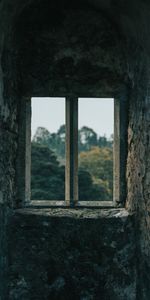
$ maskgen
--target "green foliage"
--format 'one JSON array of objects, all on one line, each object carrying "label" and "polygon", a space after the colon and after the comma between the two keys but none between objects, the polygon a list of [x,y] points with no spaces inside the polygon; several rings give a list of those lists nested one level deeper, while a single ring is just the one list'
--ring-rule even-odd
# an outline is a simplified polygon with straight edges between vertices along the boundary
[{"label": "green foliage", "polygon": [[57,133],[51,133],[46,129],[42,127],[38,127],[32,141],[37,143],[43,145],[47,146],[50,150],[54,151],[56,155],[60,161],[63,159],[64,159],[65,153],[65,125],[62,125],[58,131]]},{"label": "green foliage", "polygon": [[[35,134],[33,138],[33,142],[36,142],[40,144],[48,146],[50,150],[54,151],[57,156],[59,161],[63,161],[65,157],[65,125],[61,125],[57,132],[58,133],[51,133],[46,129],[42,127],[38,127]],[[97,146],[103,148],[103,147],[112,148],[113,142],[113,136],[108,140],[105,136],[99,137],[97,136],[96,132],[92,129],[86,126],[83,126],[79,131],[78,137],[79,153],[83,151],[88,151],[92,149],[90,148]]]},{"label": "green foliage", "polygon": [[112,200],[113,188],[113,153],[111,148],[106,148],[94,147],[89,151],[85,152],[81,152],[79,156],[79,166],[91,174],[93,183],[97,191],[99,189],[100,193],[99,194],[99,199],[94,199],[97,200]]},{"label": "green foliage", "polygon": [[91,148],[92,147],[97,145],[97,135],[94,130],[86,126],[83,126],[79,131],[79,137],[78,141],[79,145],[79,152],[84,151],[89,151]]},{"label": "green foliage", "polygon": [[79,200],[82,201],[82,200],[87,201],[106,200],[105,194],[106,192],[103,186],[96,184],[93,182],[91,174],[86,170],[84,168],[80,168],[79,171],[78,177],[79,183]]},{"label": "green foliage", "polygon": [[104,147],[108,148],[112,148],[113,146],[113,136],[112,134],[109,140],[106,138],[106,136],[99,137],[98,142],[97,140],[97,145],[102,148]]},{"label": "green foliage", "polygon": [[31,198],[33,199],[44,200],[63,200],[65,196],[64,197],[65,191],[65,170],[64,166],[60,166],[58,161],[53,151],[50,150],[47,146],[32,142],[32,152],[31,157],[32,161],[31,174],[31,186],[32,194]]},{"label": "green foliage", "polygon": [[[65,131],[65,125],[62,125],[56,133],[50,133],[47,129],[40,127],[37,130],[32,143],[32,160],[31,181],[32,199],[47,200],[65,200]],[[109,140],[104,136],[99,138],[93,129],[83,126],[79,132],[79,200],[112,200],[113,188],[113,157],[112,153],[113,137]]]}]

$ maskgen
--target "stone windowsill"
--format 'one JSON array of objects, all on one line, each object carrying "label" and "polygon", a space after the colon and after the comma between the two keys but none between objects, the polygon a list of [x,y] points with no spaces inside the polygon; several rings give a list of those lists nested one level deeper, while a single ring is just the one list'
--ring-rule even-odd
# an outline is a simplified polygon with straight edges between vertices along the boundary
[{"label": "stone windowsill", "polygon": [[84,219],[102,219],[106,218],[111,219],[118,218],[122,219],[127,220],[130,215],[128,211],[126,209],[122,208],[100,208],[102,209],[96,208],[68,208],[46,207],[44,208],[43,206],[38,208],[30,206],[25,208],[17,209],[14,212],[15,215],[19,215],[41,217],[52,217],[63,218]]}]

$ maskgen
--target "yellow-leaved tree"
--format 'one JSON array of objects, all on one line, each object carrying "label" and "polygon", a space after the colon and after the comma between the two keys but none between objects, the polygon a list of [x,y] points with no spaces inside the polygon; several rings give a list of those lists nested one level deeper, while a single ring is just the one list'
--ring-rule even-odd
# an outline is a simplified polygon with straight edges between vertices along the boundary
[{"label": "yellow-leaved tree", "polygon": [[[111,202],[113,195],[113,152],[112,148],[108,148],[104,147],[103,148],[97,147],[93,147],[90,151],[82,152],[79,155],[79,165],[80,169],[87,171],[91,176],[94,185],[96,190],[100,192],[96,194],[96,199],[94,200],[110,200]],[[79,181],[79,190],[80,192],[81,185]]]}]

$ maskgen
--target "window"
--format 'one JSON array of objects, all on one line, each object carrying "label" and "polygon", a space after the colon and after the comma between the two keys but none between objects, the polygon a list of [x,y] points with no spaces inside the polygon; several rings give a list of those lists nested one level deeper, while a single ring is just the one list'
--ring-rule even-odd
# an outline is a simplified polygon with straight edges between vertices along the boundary
[{"label": "window", "polygon": [[[104,199],[101,199],[101,201],[95,201],[96,199],[91,200],[87,201],[84,200],[84,193],[81,200],[80,198],[79,198],[81,185],[79,181],[79,177],[78,168],[79,170],[78,159],[78,117],[79,119],[79,124],[80,122],[80,115],[82,119],[81,105],[80,105],[82,101],[84,101],[84,105],[86,108],[86,100],[90,100],[92,106],[93,106],[91,101],[95,99],[84,99],[78,98],[80,99],[73,99],[75,100],[67,99],[66,100],[66,201],[68,205],[73,206],[77,206],[75,205],[82,206],[108,206],[112,206],[113,204],[113,195],[111,201],[104,201]],[[108,101],[105,99],[97,99],[97,101]],[[91,115],[88,117],[92,118],[92,112],[91,110]],[[79,110],[78,107],[78,102],[79,104]],[[99,187],[100,189],[100,184]]]},{"label": "window", "polygon": [[[113,204],[113,140],[107,139],[104,133],[108,126],[111,136],[114,132],[114,99],[88,98],[68,99],[60,98],[32,98],[32,127],[35,132],[35,124],[43,109],[44,115],[43,126],[50,128],[49,131],[45,128],[39,127],[33,139],[32,145],[31,200],[51,201],[51,205],[59,204],[64,202],[68,206],[95,206],[104,205],[108,206]],[[47,145],[57,157],[60,166],[56,167],[56,160],[54,168],[54,157],[53,160],[53,167],[51,172],[50,161],[51,159],[49,151],[49,157],[46,162],[46,169],[43,161],[48,155],[47,150],[39,145],[35,147],[34,142],[38,144]],[[94,129],[94,125],[98,127],[102,127],[103,134],[99,137]],[[62,143],[66,144],[65,150],[61,157]],[[38,160],[35,164],[36,147],[38,147]],[[57,127],[57,133],[53,133],[53,127]],[[61,172],[62,167],[66,175]],[[45,173],[42,177],[39,173]],[[46,113],[48,121],[46,123]],[[61,161],[65,163],[61,166]],[[39,170],[43,167],[43,172]],[[37,122],[36,127],[39,126]],[[49,165],[49,172],[47,169]]]},{"label": "window", "polygon": [[78,101],[78,169],[78,197],[79,201],[104,201],[113,201],[113,147],[114,125],[114,99],[110,99],[106,98],[102,99],[96,98],[79,98]]},{"label": "window", "polygon": [[[124,196],[125,168],[122,167],[126,158],[125,153],[121,154],[121,147],[124,148],[125,140],[126,122],[125,117],[121,126],[120,120],[124,110],[124,104],[120,105],[120,101],[115,99],[87,98],[75,98],[67,97],[59,99],[49,98],[49,101],[59,102],[63,103],[63,110],[61,105],[61,111],[63,112],[61,124],[59,123],[61,129],[59,133],[64,144],[65,157],[62,168],[64,174],[62,177],[64,178],[63,185],[60,179],[51,199],[45,196],[42,199],[37,197],[31,197],[31,114],[31,100],[24,99],[24,109],[22,109],[22,129],[20,136],[20,160],[20,165],[18,166],[18,170],[21,175],[18,185],[19,186],[18,201],[24,201],[26,205],[43,206],[92,207],[113,207],[117,205],[121,206],[123,197]],[[94,111],[94,103],[107,102],[107,101],[111,102],[112,123],[114,128],[113,132],[113,139],[108,139],[104,136],[99,136],[99,142],[109,143],[109,148],[106,154],[113,153],[113,167],[111,173],[112,182],[109,187],[109,197],[99,197],[97,191],[95,194],[95,198],[92,194],[91,201],[89,195],[85,197],[85,193],[82,192],[87,190],[82,185],[84,181],[91,182],[91,178],[93,179],[95,191],[103,186],[98,185],[105,177],[105,173],[102,179],[90,174],[88,168],[83,171],[82,156],[86,156],[86,167],[89,157],[86,151],[81,151],[80,147],[84,149],[88,146],[85,143],[85,133],[81,125],[84,112],[87,102],[91,104],[89,119],[95,118]],[[99,155],[100,151],[96,143],[98,140],[94,142],[95,134],[93,128],[88,128],[88,133],[91,141],[90,155],[94,154]],[[65,190],[61,195],[57,196],[58,189]],[[107,111],[105,109],[105,119],[111,118],[107,116]],[[55,118],[58,119],[58,113],[54,112]],[[101,119],[99,116],[99,126],[101,126]],[[51,186],[53,185],[53,181],[51,178]],[[91,130],[93,130],[94,134],[92,136]],[[33,97],[32,101],[37,101]],[[44,105],[44,99],[42,99],[43,103]]]},{"label": "window", "polygon": [[31,102],[32,104],[31,132],[32,133],[31,144],[31,199],[45,200],[54,201],[61,200],[65,199],[65,166],[66,164],[65,159],[66,155],[65,146],[65,98],[32,98]]}]

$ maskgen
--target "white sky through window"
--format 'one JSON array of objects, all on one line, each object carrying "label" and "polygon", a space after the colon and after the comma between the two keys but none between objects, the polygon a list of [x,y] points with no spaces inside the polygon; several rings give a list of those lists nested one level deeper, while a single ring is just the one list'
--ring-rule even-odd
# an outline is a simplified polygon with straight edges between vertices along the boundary
[{"label": "white sky through window", "polygon": [[100,136],[104,136],[105,134],[108,139],[113,133],[114,131],[114,99],[108,98],[79,98],[79,129],[84,126],[86,126],[91,128]]},{"label": "white sky through window", "polygon": [[[103,98],[79,98],[79,128],[86,126],[92,128],[99,136],[103,136],[105,134],[108,139],[113,132],[114,116],[114,100],[109,98],[101,99]],[[50,133],[57,132],[61,125],[65,123],[65,98],[37,98],[33,97],[32,100],[32,138],[35,133],[38,126],[39,127],[44,127],[50,131]],[[80,119],[80,115],[82,116]]]}]

